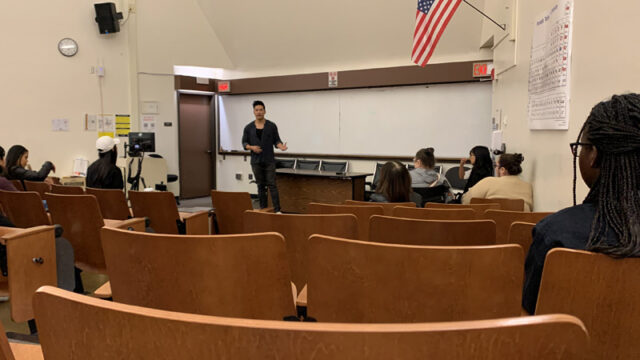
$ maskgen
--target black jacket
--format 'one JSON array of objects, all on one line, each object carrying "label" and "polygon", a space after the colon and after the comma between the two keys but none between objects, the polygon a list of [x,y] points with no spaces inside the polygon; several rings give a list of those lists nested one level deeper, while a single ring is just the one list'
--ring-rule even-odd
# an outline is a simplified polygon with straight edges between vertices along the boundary
[{"label": "black jacket", "polygon": [[267,164],[275,163],[274,148],[276,146],[282,142],[279,136],[277,126],[272,122],[266,119],[261,139],[258,138],[256,131],[257,129],[254,121],[245,126],[242,139],[242,145],[245,150],[247,145],[255,146],[256,145],[261,146],[262,152],[258,154],[251,151],[251,164],[256,164],[260,163]]},{"label": "black jacket", "polygon": [[86,186],[91,188],[110,189],[123,189],[124,185],[122,172],[118,167],[114,165],[109,168],[105,176],[101,178],[99,168],[99,160],[97,160],[87,169]]},{"label": "black jacket", "polygon": [[38,171],[29,170],[18,166],[14,166],[9,169],[7,178],[13,180],[44,181],[52,170],[54,166],[50,161],[46,161],[42,166],[42,168]]}]

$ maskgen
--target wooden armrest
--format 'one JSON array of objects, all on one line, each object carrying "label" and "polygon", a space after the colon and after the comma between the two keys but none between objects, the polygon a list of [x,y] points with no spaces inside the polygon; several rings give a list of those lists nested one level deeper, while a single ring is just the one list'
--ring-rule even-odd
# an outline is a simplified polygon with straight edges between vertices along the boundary
[{"label": "wooden armrest", "polygon": [[[10,233],[17,231],[21,230],[20,229],[12,227],[0,227],[0,236],[4,236]],[[0,239],[0,243],[5,244],[4,239]]]},{"label": "wooden armrest", "polygon": [[181,219],[185,222],[186,230],[187,235],[209,235],[209,222],[208,217],[210,211],[204,210],[193,213],[180,213]]},{"label": "wooden armrest", "polygon": [[121,229],[125,229],[133,228],[134,232],[135,231],[145,232],[145,218],[133,218],[132,219],[122,220],[104,219],[105,227],[116,228]]},{"label": "wooden armrest", "polygon": [[305,285],[301,291],[298,295],[296,301],[296,306],[300,306],[305,307],[307,306],[307,286],[305,283]]},{"label": "wooden armrest", "polygon": [[109,280],[107,282],[94,291],[94,293],[90,295],[101,299],[108,299],[112,298],[112,293]]},{"label": "wooden armrest", "polygon": [[255,210],[261,212],[274,213],[274,208],[270,207],[268,208],[261,209],[257,209]]},{"label": "wooden armrest", "polygon": [[7,247],[7,262],[9,275],[9,295],[11,299],[11,318],[17,322],[23,322],[33,318],[32,296],[39,287],[46,285],[57,286],[57,277],[55,227],[50,225],[17,230],[3,236]]},{"label": "wooden armrest", "polygon": [[9,345],[14,355],[15,359],[20,360],[40,360],[44,358],[41,346],[37,344],[18,343],[14,342],[9,342]]}]

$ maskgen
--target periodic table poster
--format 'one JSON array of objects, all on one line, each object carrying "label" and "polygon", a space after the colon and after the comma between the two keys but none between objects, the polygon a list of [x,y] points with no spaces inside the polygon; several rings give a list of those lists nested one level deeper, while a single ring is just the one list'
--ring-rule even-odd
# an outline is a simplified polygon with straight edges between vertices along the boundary
[{"label": "periodic table poster", "polygon": [[534,25],[529,74],[528,95],[528,106],[529,128],[535,130],[567,130],[569,122],[571,54],[573,7],[573,0],[559,0],[552,8],[539,16]]}]

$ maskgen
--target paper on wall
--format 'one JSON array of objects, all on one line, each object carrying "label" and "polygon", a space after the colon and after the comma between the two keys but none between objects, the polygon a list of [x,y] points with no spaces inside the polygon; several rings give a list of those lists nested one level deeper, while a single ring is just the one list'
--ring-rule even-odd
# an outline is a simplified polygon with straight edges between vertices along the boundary
[{"label": "paper on wall", "polygon": [[531,51],[528,92],[529,96],[528,107],[529,129],[542,129],[567,130],[569,121],[570,81],[573,5],[573,0],[558,0],[551,10],[540,15],[535,22]]},{"label": "paper on wall", "polygon": [[69,131],[69,120],[67,119],[53,119],[51,123],[52,125],[52,131],[56,132],[65,131]]},{"label": "paper on wall", "polygon": [[155,132],[156,128],[156,116],[154,115],[143,115],[142,118],[142,126],[141,131],[144,132]]},{"label": "paper on wall", "polygon": [[78,176],[86,176],[87,171],[88,167],[88,160],[87,160],[79,158],[74,160],[73,171],[73,175]]}]

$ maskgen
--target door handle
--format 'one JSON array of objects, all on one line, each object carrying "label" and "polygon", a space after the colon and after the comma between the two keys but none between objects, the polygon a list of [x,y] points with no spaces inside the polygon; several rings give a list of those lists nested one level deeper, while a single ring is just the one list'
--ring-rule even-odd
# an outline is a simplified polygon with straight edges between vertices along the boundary
[{"label": "door handle", "polygon": [[212,154],[212,150],[207,150],[205,151],[206,153],[211,155]]}]

